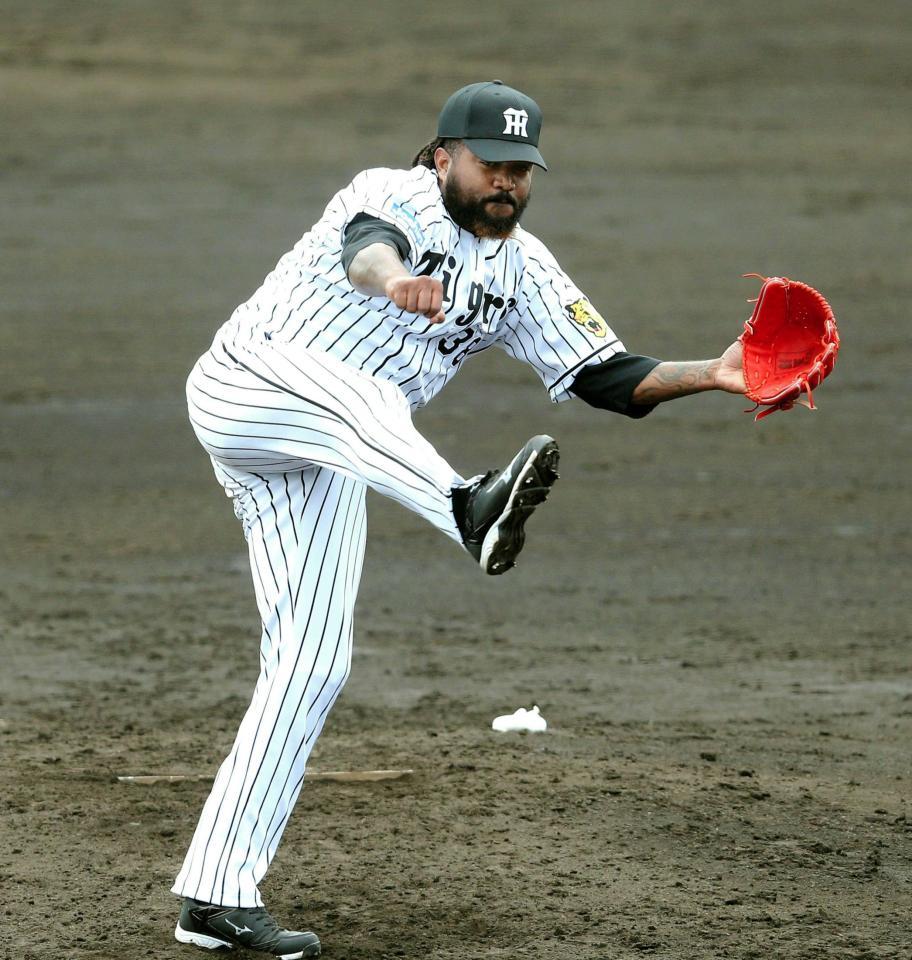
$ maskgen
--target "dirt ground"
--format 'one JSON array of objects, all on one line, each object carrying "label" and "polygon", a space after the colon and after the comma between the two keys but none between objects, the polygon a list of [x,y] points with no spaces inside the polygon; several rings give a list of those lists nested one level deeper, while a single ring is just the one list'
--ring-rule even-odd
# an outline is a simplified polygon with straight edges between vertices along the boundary
[{"label": "dirt ground", "polygon": [[[308,784],[263,889],[279,919],[315,928],[333,960],[562,957],[566,960],[912,958],[912,655],[910,649],[909,351],[912,10],[906,0],[694,3],[384,3],[26,2],[0,1],[0,508],[0,957],[193,957],[171,937],[178,903],[169,891],[208,788],[204,782],[127,786],[117,774],[213,773],[229,747],[257,675],[258,627],[240,530],[184,417],[183,378],[214,332],[359,168],[404,164],[433,133],[438,106],[457,85],[496,76],[531,93],[543,105],[549,174],[538,177],[527,220],[634,351],[676,360],[717,355],[739,332],[757,283],[739,277],[750,270],[804,279],[827,293],[840,321],[844,350],[814,414],[799,409],[755,425],[734,396],[686,398],[637,423],[569,403],[553,407],[532,372],[503,356],[480,356],[415,423],[464,474],[501,464],[529,434],[548,431],[562,443],[562,482],[532,524],[520,567],[505,578],[483,578],[456,548],[402,509],[373,495],[352,677],[313,756],[312,769],[414,768],[413,776],[382,784]],[[543,735],[495,735],[491,718],[537,702],[551,725]]]}]

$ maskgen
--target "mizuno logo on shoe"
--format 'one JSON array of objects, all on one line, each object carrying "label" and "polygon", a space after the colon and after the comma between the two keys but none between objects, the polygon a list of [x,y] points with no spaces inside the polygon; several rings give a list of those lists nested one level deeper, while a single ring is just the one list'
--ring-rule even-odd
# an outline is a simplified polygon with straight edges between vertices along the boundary
[{"label": "mizuno logo on shoe", "polygon": [[250,932],[250,933],[254,932],[247,926],[239,927],[232,922],[226,918],[225,921],[235,932],[238,936],[244,933]]}]

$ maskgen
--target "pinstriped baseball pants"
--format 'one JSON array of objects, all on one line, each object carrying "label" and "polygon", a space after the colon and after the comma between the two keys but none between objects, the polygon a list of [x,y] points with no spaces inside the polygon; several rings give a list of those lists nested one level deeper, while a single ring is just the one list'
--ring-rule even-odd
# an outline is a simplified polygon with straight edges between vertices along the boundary
[{"label": "pinstriped baseball pants", "polygon": [[365,491],[368,486],[406,505],[456,541],[461,540],[451,512],[450,489],[462,479],[413,428],[406,399],[395,385],[372,379],[326,355],[285,344],[217,344],[195,365],[186,386],[191,422],[243,524],[262,627],[259,679],[231,750],[219,770],[172,892],[228,907],[262,906],[258,885],[269,866],[302,785],[307,759],[350,670],[354,606],[361,572],[366,532]]}]

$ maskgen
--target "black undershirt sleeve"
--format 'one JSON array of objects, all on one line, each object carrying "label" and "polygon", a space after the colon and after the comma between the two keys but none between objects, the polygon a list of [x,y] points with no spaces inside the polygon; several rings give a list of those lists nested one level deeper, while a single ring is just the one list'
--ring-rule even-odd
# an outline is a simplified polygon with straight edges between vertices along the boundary
[{"label": "black undershirt sleeve", "polygon": [[639,419],[649,414],[656,405],[640,405],[630,402],[633,391],[643,379],[660,361],[649,357],[620,352],[605,361],[584,367],[577,375],[570,389],[572,393],[591,406]]},{"label": "black undershirt sleeve", "polygon": [[365,213],[357,213],[344,229],[341,260],[347,276],[352,260],[359,251],[374,243],[384,243],[394,248],[404,262],[410,254],[410,246],[405,234],[396,226]]}]

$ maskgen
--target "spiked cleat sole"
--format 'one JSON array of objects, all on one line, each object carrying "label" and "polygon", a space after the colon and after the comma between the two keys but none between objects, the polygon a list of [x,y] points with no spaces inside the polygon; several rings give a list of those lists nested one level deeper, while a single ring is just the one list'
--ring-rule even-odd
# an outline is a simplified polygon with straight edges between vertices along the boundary
[{"label": "spiked cleat sole", "polygon": [[515,566],[515,558],[522,549],[525,538],[524,525],[537,506],[546,500],[552,486],[558,478],[559,454],[556,442],[549,439],[541,448],[532,451],[517,476],[504,510],[487,533],[482,544],[480,563],[483,570],[490,575],[500,575]]}]

